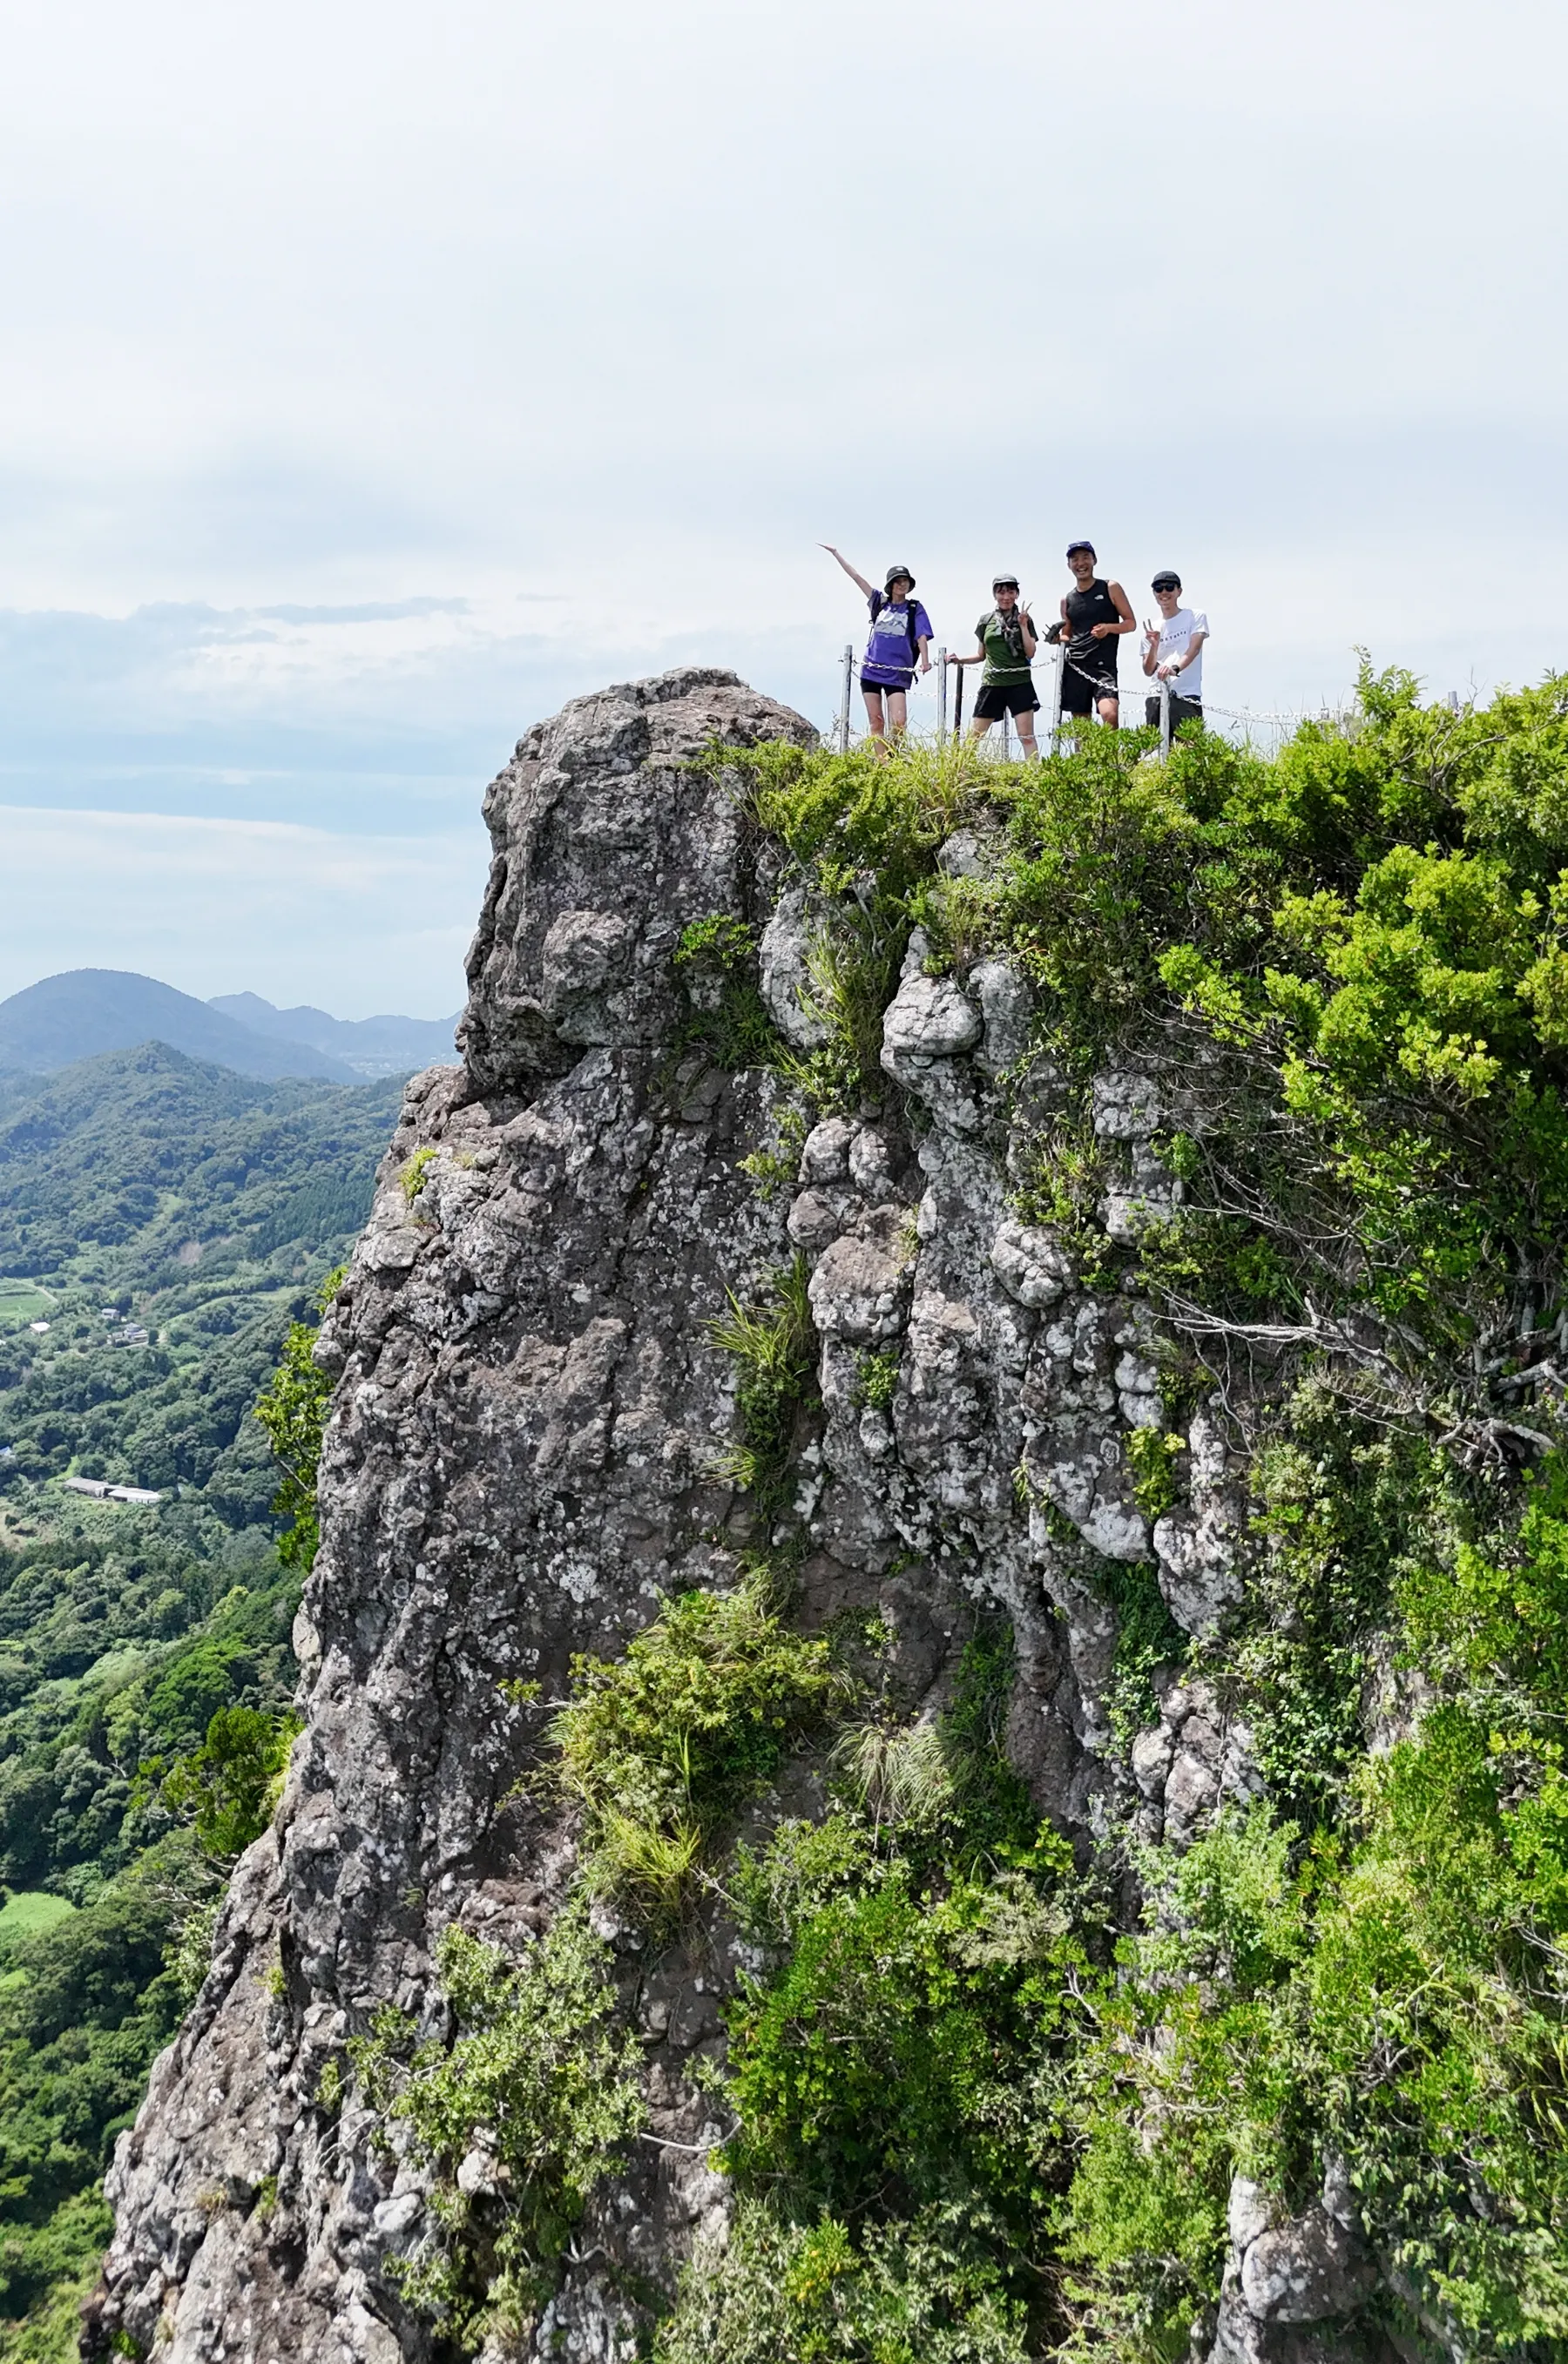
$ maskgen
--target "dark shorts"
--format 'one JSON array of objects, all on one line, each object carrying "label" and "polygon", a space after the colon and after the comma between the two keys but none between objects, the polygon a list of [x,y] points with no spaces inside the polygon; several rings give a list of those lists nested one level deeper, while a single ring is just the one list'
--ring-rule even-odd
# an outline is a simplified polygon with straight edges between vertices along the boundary
[{"label": "dark shorts", "polygon": [[1094,713],[1100,701],[1105,698],[1120,698],[1116,672],[1095,673],[1069,660],[1063,668],[1061,710],[1064,715],[1088,719]]},{"label": "dark shorts", "polygon": [[[1204,718],[1202,701],[1187,698],[1172,693],[1170,699],[1171,727],[1173,733],[1183,722],[1195,721],[1201,725]],[[1159,727],[1161,701],[1158,694],[1146,697],[1146,723],[1152,727]]]},{"label": "dark shorts", "polygon": [[913,685],[913,671],[904,673],[879,675],[863,668],[860,675],[861,686],[864,691],[883,691],[907,693]]},{"label": "dark shorts", "polygon": [[980,685],[975,697],[973,714],[975,720],[995,721],[1006,715],[1018,715],[1039,710],[1040,701],[1031,679],[1014,683]]}]

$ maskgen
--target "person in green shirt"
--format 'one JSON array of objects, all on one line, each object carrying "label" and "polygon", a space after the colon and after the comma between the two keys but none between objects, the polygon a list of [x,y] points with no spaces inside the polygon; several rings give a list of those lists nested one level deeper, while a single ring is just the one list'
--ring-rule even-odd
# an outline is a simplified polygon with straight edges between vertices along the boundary
[{"label": "person in green shirt", "polygon": [[1032,680],[1032,663],[1039,641],[1026,606],[1021,600],[1017,577],[1003,574],[992,580],[994,608],[976,623],[977,651],[973,656],[951,655],[951,664],[981,663],[984,669],[975,700],[970,737],[978,742],[1004,714],[1014,717],[1025,760],[1039,761],[1033,718],[1041,704]]}]

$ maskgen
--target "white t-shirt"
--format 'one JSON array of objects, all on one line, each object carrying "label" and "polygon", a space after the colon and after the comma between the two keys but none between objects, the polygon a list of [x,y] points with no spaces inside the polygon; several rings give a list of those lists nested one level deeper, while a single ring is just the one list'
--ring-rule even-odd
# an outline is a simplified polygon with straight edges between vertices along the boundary
[{"label": "white t-shirt", "polygon": [[[1157,664],[1181,657],[1185,652],[1193,635],[1209,633],[1206,615],[1182,607],[1171,618],[1163,620],[1159,645]],[[1170,680],[1171,694],[1194,700],[1202,700],[1203,649],[1200,650],[1190,666]]]}]

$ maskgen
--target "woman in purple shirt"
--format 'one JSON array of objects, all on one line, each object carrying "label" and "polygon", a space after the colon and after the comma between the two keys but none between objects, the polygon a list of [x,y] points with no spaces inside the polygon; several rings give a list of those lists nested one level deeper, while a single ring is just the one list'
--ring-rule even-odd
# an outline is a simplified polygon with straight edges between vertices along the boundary
[{"label": "woman in purple shirt", "polygon": [[868,598],[872,624],[860,675],[871,737],[885,751],[888,735],[902,737],[907,726],[907,696],[917,665],[921,675],[930,672],[931,623],[922,604],[912,599],[915,581],[906,567],[892,567],[888,572],[884,589],[879,593],[832,545],[823,545]]}]

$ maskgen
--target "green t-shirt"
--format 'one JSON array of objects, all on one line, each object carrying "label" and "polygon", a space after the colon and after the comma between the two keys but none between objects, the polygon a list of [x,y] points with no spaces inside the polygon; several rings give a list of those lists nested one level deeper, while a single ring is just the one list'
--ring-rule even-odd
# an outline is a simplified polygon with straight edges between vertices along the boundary
[{"label": "green t-shirt", "polygon": [[985,650],[985,660],[981,678],[982,684],[1006,684],[1030,681],[1031,664],[1025,650],[1021,611],[1015,607],[1006,619],[998,608],[979,620],[975,630]]}]

